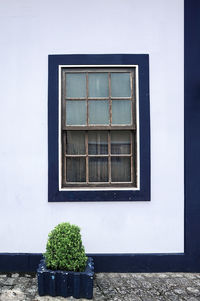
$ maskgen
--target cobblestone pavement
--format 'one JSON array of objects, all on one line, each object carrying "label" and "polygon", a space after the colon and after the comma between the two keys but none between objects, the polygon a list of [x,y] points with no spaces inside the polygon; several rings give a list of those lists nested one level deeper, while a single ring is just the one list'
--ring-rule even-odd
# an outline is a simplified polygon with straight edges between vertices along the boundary
[{"label": "cobblestone pavement", "polygon": [[[95,275],[94,286],[94,301],[142,301],[164,301],[168,300],[177,301],[195,301],[200,300],[200,274],[182,273],[152,273],[148,274],[140,273],[130,273],[126,274],[110,273],[100,273]],[[28,274],[24,275],[15,273],[16,274],[0,274],[0,301],[59,301],[78,300],[73,298],[51,297],[47,296],[43,297],[39,297],[37,293],[37,280],[35,274],[29,275]],[[87,299],[78,299],[83,300]]]}]

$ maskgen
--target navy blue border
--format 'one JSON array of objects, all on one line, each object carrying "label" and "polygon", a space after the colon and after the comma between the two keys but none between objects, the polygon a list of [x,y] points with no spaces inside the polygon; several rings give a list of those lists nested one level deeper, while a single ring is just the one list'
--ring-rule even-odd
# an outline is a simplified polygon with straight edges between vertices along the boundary
[{"label": "navy blue border", "polygon": [[[150,201],[150,120],[149,97],[149,56],[146,54],[104,54],[100,55],[94,54],[88,55],[49,55],[48,102],[48,202],[72,202],[76,201],[80,202],[93,201]],[[110,191],[59,191],[58,187],[58,105],[58,65],[139,65],[139,107],[140,129],[140,190],[136,191],[131,190],[123,191],[116,190]]]},{"label": "navy blue border", "polygon": [[[119,272],[123,273],[132,272],[199,272],[200,268],[199,263],[194,261],[191,257],[183,253],[178,253],[174,254],[86,254],[94,259],[94,264],[95,272]],[[36,272],[40,261],[42,258],[42,254],[27,253],[15,253],[11,254],[7,253],[0,253],[0,272]]]},{"label": "navy blue border", "polygon": [[189,255],[192,261],[196,261],[197,268],[200,272],[200,178],[199,174],[200,166],[200,1],[194,0],[185,0],[185,29],[184,36],[185,40],[184,55],[184,84],[184,131],[185,135],[184,136],[184,163],[185,167],[184,171],[185,187],[185,253]]},{"label": "navy blue border", "polygon": [[[200,48],[200,2],[195,0],[185,0],[185,42],[184,46],[185,52],[184,56],[185,62],[185,74],[184,78],[185,86],[184,92],[185,96],[185,147],[185,170],[184,174],[185,178],[185,250],[183,254],[87,254],[94,258],[96,272],[200,272],[200,188],[199,181],[200,159],[200,74],[199,60]],[[15,271],[35,272],[42,256],[41,254],[18,254],[0,253],[0,271],[10,272]]]}]

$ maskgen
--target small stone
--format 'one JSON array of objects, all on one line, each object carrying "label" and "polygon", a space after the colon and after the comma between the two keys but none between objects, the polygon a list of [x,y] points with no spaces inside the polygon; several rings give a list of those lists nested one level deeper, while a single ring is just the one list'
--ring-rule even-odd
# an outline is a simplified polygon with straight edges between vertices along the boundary
[{"label": "small stone", "polygon": [[152,284],[150,282],[146,281],[142,281],[142,285],[145,289],[149,289],[152,288]]},{"label": "small stone", "polygon": [[200,286],[200,280],[194,280],[193,283],[194,284],[198,286]]},{"label": "small stone", "polygon": [[11,277],[14,278],[20,277],[19,276],[19,274],[17,273],[13,273]]},{"label": "small stone", "polygon": [[143,280],[144,280],[144,276],[141,274],[136,274],[138,273],[134,274],[131,274],[134,279]]},{"label": "small stone", "polygon": [[158,274],[158,277],[162,279],[168,278],[168,276],[169,275],[165,274],[161,273],[163,274]]},{"label": "small stone", "polygon": [[187,287],[186,290],[190,293],[195,295],[199,295],[199,290],[195,288],[191,287]]},{"label": "small stone", "polygon": [[25,277],[30,278],[31,278],[33,277],[29,274],[25,274]]},{"label": "small stone", "polygon": [[184,294],[186,292],[182,289],[176,288],[178,289],[174,289],[174,293],[180,295]]},{"label": "small stone", "polygon": [[129,283],[131,288],[138,288],[140,286],[140,282],[139,284],[135,279],[131,279]]},{"label": "small stone", "polygon": [[[131,298],[127,297],[126,297],[122,300],[127,301],[141,301],[141,298],[140,298],[136,296],[131,296]],[[117,299],[120,301],[121,301],[121,299]]]},{"label": "small stone", "polygon": [[178,278],[175,280],[178,285],[179,286],[183,286],[187,287],[190,286],[190,280],[184,277],[180,278]]},{"label": "small stone", "polygon": [[182,278],[183,276],[183,274],[181,273],[169,273],[171,279],[172,278]]},{"label": "small stone", "polygon": [[7,290],[3,291],[0,297],[0,301],[23,301],[25,300],[25,296],[23,292],[22,291],[17,289],[12,289],[14,290]]},{"label": "small stone", "polygon": [[197,278],[195,274],[187,273],[185,273],[185,277],[192,280]]},{"label": "small stone", "polygon": [[98,279],[100,279],[105,278],[105,274],[103,273],[99,273],[96,275]]},{"label": "small stone", "polygon": [[11,277],[7,278],[6,277],[4,284],[4,285],[9,286],[11,286],[15,284],[16,283],[16,279],[14,278],[9,278]]},{"label": "small stone", "polygon": [[177,285],[177,281],[176,283],[175,279],[169,279],[171,278],[167,279],[166,279],[165,283],[168,288],[176,287]]},{"label": "small stone", "polygon": [[108,277],[111,278],[117,279],[115,278],[117,278],[119,274],[113,273],[108,273]]},{"label": "small stone", "polygon": [[180,300],[179,297],[180,296],[177,296],[174,292],[170,290],[171,291],[166,291],[164,294],[165,297],[166,295],[167,299],[168,300],[174,300],[172,301]]},{"label": "small stone", "polygon": [[143,276],[149,278],[150,278],[155,274],[153,273],[143,273]]},{"label": "small stone", "polygon": [[143,301],[152,301],[152,297],[146,296],[148,297],[144,296],[142,300]]}]

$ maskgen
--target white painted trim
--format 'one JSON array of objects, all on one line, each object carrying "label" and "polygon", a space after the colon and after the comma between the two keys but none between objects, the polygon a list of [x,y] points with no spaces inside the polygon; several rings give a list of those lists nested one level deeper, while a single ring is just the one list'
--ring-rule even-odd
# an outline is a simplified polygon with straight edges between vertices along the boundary
[{"label": "white painted trim", "polygon": [[127,190],[132,191],[137,191],[140,189],[138,188],[125,188],[111,187],[113,188],[109,187],[94,187],[96,188],[81,187],[73,188],[75,187],[69,188],[71,187],[67,188],[66,187],[64,188],[59,189],[59,191],[123,191],[121,190],[129,191]]},{"label": "white painted trim", "polygon": [[62,159],[61,161],[62,156],[61,141],[61,121],[60,123],[61,117],[61,72],[62,66],[59,65],[58,68],[58,88],[59,86],[58,97],[59,101],[58,102],[58,127],[59,131],[58,136],[58,163],[59,185],[59,191],[63,190],[62,189],[61,185],[62,173],[62,169],[61,165]]},{"label": "white painted trim", "polygon": [[136,132],[137,150],[137,184],[138,190],[140,190],[140,128],[139,111],[139,67],[137,64],[136,69]]},{"label": "white painted trim", "polygon": [[[136,191],[140,190],[140,143],[139,134],[140,130],[139,121],[139,83],[138,79],[139,73],[139,69],[138,65],[59,65],[58,68],[58,81],[59,79],[58,88],[59,86],[58,96],[59,102],[58,107],[59,105],[58,112],[58,121],[59,125],[58,126],[59,130],[58,139],[59,152],[58,161],[58,165],[59,171],[58,169],[59,179],[59,191],[105,191],[103,190],[110,191],[117,191],[115,190],[121,191],[123,190]],[[125,68],[127,67],[132,68],[136,68],[136,119],[137,129],[136,133],[137,143],[137,187],[130,188],[106,187],[94,187],[96,188],[81,187],[73,188],[75,187],[63,188],[61,186],[62,170],[61,165],[62,159],[61,161],[62,156],[61,141],[61,121],[60,123],[61,117],[61,69],[64,68],[70,68],[74,67],[80,68],[99,67],[107,67],[105,68],[120,67]]]},{"label": "white painted trim", "polygon": [[80,68],[84,67],[82,68],[96,67],[100,67],[98,68],[104,67],[108,68],[113,67],[123,67],[121,68],[128,67],[138,67],[138,65],[59,65],[59,67],[64,68],[62,67],[67,68],[73,68],[71,67],[75,68],[74,67]]}]

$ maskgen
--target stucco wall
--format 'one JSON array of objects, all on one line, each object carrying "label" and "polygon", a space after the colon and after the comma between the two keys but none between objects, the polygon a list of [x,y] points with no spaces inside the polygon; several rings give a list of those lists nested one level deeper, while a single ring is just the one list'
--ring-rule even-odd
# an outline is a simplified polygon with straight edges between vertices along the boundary
[{"label": "stucco wall", "polygon": [[[8,0],[1,2],[0,19],[1,52],[0,61],[1,70],[0,75],[0,115],[0,139],[1,143],[0,154],[0,193],[1,197],[0,222],[0,252],[44,252],[48,232],[59,222],[68,221],[81,226],[83,239],[87,253],[152,253],[183,252],[184,236],[183,132],[183,0],[110,0],[92,1],[70,0],[44,1]],[[150,89],[151,123],[151,202],[69,203],[47,203],[47,90],[48,54],[73,54],[75,53],[150,53]]]}]

